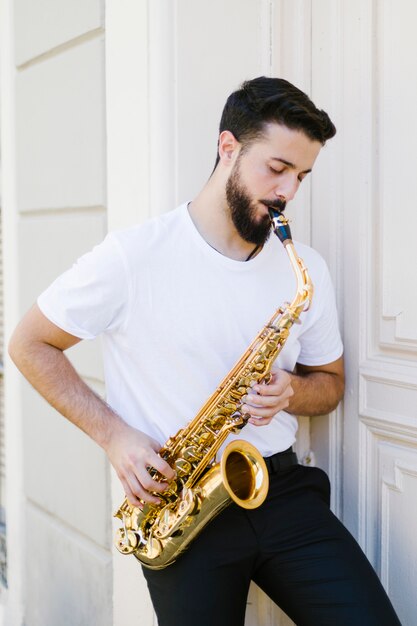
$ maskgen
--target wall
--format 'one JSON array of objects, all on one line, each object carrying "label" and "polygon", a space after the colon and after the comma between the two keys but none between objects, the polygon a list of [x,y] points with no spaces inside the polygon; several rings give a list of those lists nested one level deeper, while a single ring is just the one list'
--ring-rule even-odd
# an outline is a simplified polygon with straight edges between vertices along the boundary
[{"label": "wall", "polygon": [[[240,0],[205,2],[190,0],[141,2],[108,0],[106,7],[107,124],[108,134],[108,212],[110,227],[119,227],[170,210],[196,193],[209,175],[215,160],[218,122],[226,96],[245,79],[264,74],[280,75],[291,80],[307,91],[311,91],[312,60],[311,53],[311,3]],[[136,563],[117,555],[114,560],[115,626],[140,623],[147,626],[155,623],[146,587]],[[313,206],[311,181],[306,180],[291,210],[292,226],[296,238],[310,242]],[[248,603],[247,626],[289,624],[288,619],[254,586]],[[334,433],[333,425],[340,422],[340,417],[326,418],[317,421],[317,462],[330,469],[336,484],[340,448],[336,433],[333,438],[335,444],[330,455],[328,446],[329,432]],[[301,459],[310,447],[310,429],[308,420],[302,417],[298,450]],[[324,90],[316,95],[319,104],[330,109],[329,91]],[[120,489],[116,478],[114,482],[114,509],[120,502]],[[337,242],[323,251],[328,259],[335,254]],[[331,159],[337,149],[329,145],[327,160]],[[322,210],[329,215],[328,198]],[[333,264],[332,271],[336,280],[338,271]],[[125,597],[135,597],[130,603]]]},{"label": "wall", "polygon": [[[3,66],[6,74],[3,78],[2,105],[8,108],[9,117],[3,117],[3,132],[7,126],[3,144],[6,171],[14,181],[6,183],[8,235],[14,239],[15,248],[5,252],[7,298],[13,299],[7,310],[7,333],[45,287],[80,255],[102,239],[106,231],[104,5],[100,0],[45,0],[41,3],[18,0],[2,4],[6,40],[2,42]],[[112,579],[111,575],[109,478],[106,458],[94,444],[53,410],[16,374],[8,362],[6,374],[8,450],[16,450],[19,467],[10,455],[8,461],[8,535],[11,572],[6,623],[10,625],[42,626],[100,624],[112,624]],[[104,392],[98,346],[83,344],[69,351],[69,356],[86,381],[99,392]],[[20,402],[12,403],[10,394],[17,394]]]},{"label": "wall", "polygon": [[357,536],[377,570],[405,626],[414,625],[416,617],[417,544],[414,530],[417,511],[417,343],[416,338],[417,294],[413,287],[417,256],[414,238],[416,219],[414,208],[416,194],[413,183],[417,129],[414,113],[417,101],[416,84],[410,77],[417,47],[412,25],[417,16],[416,4],[408,0],[401,3],[385,0],[381,2],[353,2],[347,7],[340,2],[341,38],[343,42],[342,88],[344,96],[342,111],[345,129],[343,145],[343,245],[346,262],[344,279],[345,329],[349,375],[345,404],[344,518]]},{"label": "wall", "polygon": [[[416,546],[412,527],[417,492],[416,471],[417,448],[415,315],[417,306],[413,275],[415,264],[413,193],[413,165],[415,89],[412,65],[416,50],[411,28],[417,13],[413,2],[321,0],[255,0],[219,2],[153,0],[141,3],[142,19],[129,1],[120,10],[141,29],[143,55],[140,59],[140,80],[135,77],[136,62],[134,37],[125,39],[121,56],[115,46],[107,50],[109,81],[114,73],[122,94],[134,92],[133,101],[140,112],[137,124],[129,109],[124,134],[144,129],[140,151],[144,186],[140,191],[133,189],[128,173],[124,178],[122,160],[137,155],[138,144],[120,152],[114,181],[129,191],[129,207],[137,206],[138,220],[167,210],[193,196],[206,179],[214,159],[217,122],[226,95],[245,78],[263,74],[284,76],[308,92],[333,118],[339,131],[320,156],[313,175],[290,209],[296,238],[313,244],[327,260],[335,284],[344,338],[347,369],[347,389],[344,405],[334,415],[302,421],[300,454],[312,447],[319,464],[328,469],[333,485],[333,507],[363,545],[392,598],[404,624],[413,624],[415,613]],[[267,626],[285,623],[285,617],[252,587],[246,624]],[[109,138],[120,135],[120,104],[108,110]],[[121,215],[116,192],[109,206],[110,219],[129,222],[132,214]],[[133,624],[140,610],[125,603],[121,615]],[[115,560],[115,587],[125,571]],[[141,597],[146,602],[147,592],[142,585]],[[148,608],[146,624],[153,623]]]}]

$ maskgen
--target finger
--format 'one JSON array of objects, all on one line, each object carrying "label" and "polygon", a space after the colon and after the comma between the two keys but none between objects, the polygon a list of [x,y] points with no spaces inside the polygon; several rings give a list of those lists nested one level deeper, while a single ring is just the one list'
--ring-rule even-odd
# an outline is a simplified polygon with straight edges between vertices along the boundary
[{"label": "finger", "polygon": [[155,452],[151,450],[147,456],[146,460],[149,466],[154,467],[161,475],[165,477],[169,480],[173,480],[177,474],[168,463],[163,459]]},{"label": "finger", "polygon": [[273,407],[280,403],[281,399],[282,399],[279,394],[275,395],[265,396],[261,396],[257,394],[248,394],[243,398],[245,406],[258,407],[264,408],[267,407]]},{"label": "finger", "polygon": [[278,397],[274,396],[267,399],[264,398],[257,400],[257,404],[250,404],[246,403],[242,405],[241,409],[243,413],[248,413],[252,416],[265,417],[272,417],[280,411],[288,408],[291,395],[290,393],[286,393],[282,396]]},{"label": "finger", "polygon": [[281,384],[275,384],[273,385],[261,385],[254,387],[254,391],[261,397],[274,396],[279,396],[283,394],[286,390],[288,386]]},{"label": "finger", "polygon": [[162,492],[166,490],[169,486],[167,482],[163,481],[159,481],[154,479],[146,468],[140,467],[135,471],[139,485],[148,492]]},{"label": "finger", "polygon": [[253,417],[258,417],[271,418],[275,415],[281,410],[285,409],[288,406],[289,402],[288,400],[275,405],[272,407],[262,408],[264,407],[253,407],[249,405],[243,405],[242,409],[244,413],[249,413]]},{"label": "finger", "polygon": [[142,486],[134,475],[130,474],[124,478],[120,478],[125,491],[126,496],[129,502],[133,505],[142,508],[143,504],[142,500],[145,502],[157,504],[160,502],[159,498],[151,494],[145,489]]},{"label": "finger", "polygon": [[292,388],[290,377],[282,379],[268,385],[258,384],[253,387],[253,391],[262,396],[275,395],[280,395],[285,392],[288,388]]},{"label": "finger", "polygon": [[249,423],[253,424],[255,426],[262,426],[267,425],[272,421],[272,417],[268,418],[260,418],[254,417],[249,419]]}]

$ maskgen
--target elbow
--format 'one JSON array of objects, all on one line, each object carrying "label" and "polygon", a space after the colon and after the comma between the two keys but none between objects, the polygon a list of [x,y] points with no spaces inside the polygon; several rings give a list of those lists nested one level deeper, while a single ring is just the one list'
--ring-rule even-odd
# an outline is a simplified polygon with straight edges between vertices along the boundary
[{"label": "elbow", "polygon": [[15,330],[10,339],[7,348],[8,354],[14,364],[18,367],[20,362],[23,350],[22,343],[17,332]]},{"label": "elbow", "polygon": [[33,345],[28,337],[20,330],[19,326],[16,327],[8,343],[7,348],[9,357],[19,370],[23,373],[26,368],[28,363],[31,361],[33,354]]},{"label": "elbow", "polygon": [[334,411],[342,400],[344,396],[345,388],[345,380],[344,375],[338,375],[334,377],[334,400],[330,408],[330,411]]},{"label": "elbow", "polygon": [[16,338],[16,332],[14,332],[8,343],[7,348],[8,354],[13,362],[16,363],[16,361],[18,353],[18,342]]}]

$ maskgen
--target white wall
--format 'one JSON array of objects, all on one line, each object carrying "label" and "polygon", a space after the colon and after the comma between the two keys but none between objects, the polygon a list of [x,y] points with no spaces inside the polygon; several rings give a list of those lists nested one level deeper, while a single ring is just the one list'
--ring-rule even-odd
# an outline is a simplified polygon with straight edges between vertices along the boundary
[{"label": "white wall", "polygon": [[[301,10],[301,3],[281,3],[262,0],[198,2],[189,0],[140,2],[108,0],[106,22],[107,95],[109,224],[124,225],[169,210],[195,194],[208,177],[214,164],[219,119],[226,97],[245,79],[264,74],[281,74],[309,92],[311,85],[311,12]],[[130,626],[140,620],[143,626],[154,623],[146,586],[135,563],[116,554],[114,561],[115,624]],[[279,610],[258,590],[253,587],[248,607],[247,626],[289,623]],[[298,238],[308,242],[310,238],[311,208],[311,186],[307,180],[292,211],[294,218],[293,228]],[[308,420],[302,420],[299,451],[301,458],[311,446]],[[326,444],[316,451],[319,461],[327,466],[329,455]],[[137,173],[143,184],[139,187],[132,180],[132,163],[140,163]],[[324,417],[321,430],[328,441],[328,420]],[[115,507],[120,503],[120,490],[115,480]],[[125,597],[134,594],[135,601],[127,602]],[[140,143],[129,140],[140,135]],[[124,31],[122,44],[118,35]],[[145,616],[140,612],[144,605],[146,609]]]},{"label": "white wall", "polygon": [[[124,57],[118,56],[116,46],[106,51],[119,85],[130,85],[142,114],[138,123],[130,115],[125,128],[136,133],[146,120],[148,127],[140,158],[150,164],[143,193],[131,192],[129,207],[135,206],[138,220],[169,209],[194,194],[205,180],[213,164],[217,123],[226,95],[244,79],[264,73],[285,77],[311,94],[315,102],[330,113],[339,131],[320,156],[310,185],[306,184],[290,210],[296,238],[312,243],[327,259],[336,288],[347,362],[347,389],[345,403],[334,415],[301,422],[301,453],[311,445],[320,464],[329,470],[333,485],[333,507],[360,540],[389,591],[404,623],[413,624],[416,550],[412,524],[416,489],[416,354],[415,319],[417,304],[412,271],[415,266],[413,187],[414,112],[416,101],[413,66],[416,55],[412,26],[417,13],[413,2],[321,0],[255,0],[218,2],[153,0],[139,4],[149,27],[139,18],[137,3],[125,2],[118,12],[115,2],[109,2],[119,23],[128,14],[141,32],[141,43],[146,52],[146,66],[141,66],[140,93],[135,78],[135,37],[123,40]],[[253,588],[246,623],[268,625],[284,623],[284,617]],[[120,121],[116,109],[108,111],[109,141]],[[129,149],[118,157],[126,162],[125,189],[129,184]],[[121,220],[116,193],[108,211]],[[123,618],[131,615],[125,604]],[[114,577],[123,576],[123,565]],[[395,225],[403,226],[399,235]]]},{"label": "white wall", "polygon": [[417,578],[417,545],[414,532],[417,496],[417,346],[415,327],[417,312],[417,294],[413,287],[417,257],[413,234],[416,221],[414,208],[415,194],[413,183],[417,126],[414,113],[417,102],[417,91],[410,73],[417,50],[412,24],[417,16],[417,6],[409,1],[398,3],[386,0],[378,3],[353,2],[347,7],[341,3],[343,68],[342,88],[344,93],[343,204],[344,252],[346,263],[344,286],[345,330],[349,376],[345,405],[345,442],[344,513],[346,521],[357,535],[378,572],[398,612],[401,623],[407,626],[415,623],[416,609],[415,589]]},{"label": "white wall", "polygon": [[[2,0],[2,25],[2,145],[5,224],[10,239],[5,251],[6,327],[7,335],[43,289],[80,255],[102,239],[106,232],[105,121],[105,85],[103,7],[101,0],[56,1]],[[9,556],[9,585],[5,621],[10,626],[42,626],[98,624],[112,624],[112,561],[110,551],[110,511],[109,472],[105,457],[95,445],[47,405],[17,374],[9,361],[6,371],[7,488],[7,525]],[[103,393],[101,366],[97,346],[85,344],[68,352],[70,357],[87,382]]]}]

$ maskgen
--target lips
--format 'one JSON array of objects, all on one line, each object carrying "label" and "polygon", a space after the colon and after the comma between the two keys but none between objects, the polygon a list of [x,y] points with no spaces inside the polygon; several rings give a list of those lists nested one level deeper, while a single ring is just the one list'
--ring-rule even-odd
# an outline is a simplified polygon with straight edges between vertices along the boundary
[{"label": "lips", "polygon": [[282,212],[285,210],[286,206],[286,202],[278,198],[275,199],[270,201],[265,200],[261,200],[261,202],[267,209],[272,208],[276,210],[278,210]]},{"label": "lips", "polygon": [[261,206],[263,207],[261,211],[258,214],[261,219],[263,219],[267,216],[269,216],[268,209],[269,211],[269,204],[263,201],[260,201]]}]

